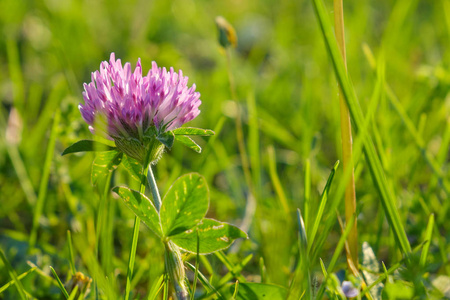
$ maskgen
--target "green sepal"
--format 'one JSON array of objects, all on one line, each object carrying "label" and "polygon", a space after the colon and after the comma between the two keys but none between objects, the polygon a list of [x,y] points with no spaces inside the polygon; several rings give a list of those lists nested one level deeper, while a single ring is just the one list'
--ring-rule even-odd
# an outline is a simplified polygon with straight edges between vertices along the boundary
[{"label": "green sepal", "polygon": [[161,142],[163,144],[168,148],[171,149],[173,145],[174,141],[175,138],[173,133],[170,131],[169,131],[158,135],[157,137],[156,135],[157,140]]}]

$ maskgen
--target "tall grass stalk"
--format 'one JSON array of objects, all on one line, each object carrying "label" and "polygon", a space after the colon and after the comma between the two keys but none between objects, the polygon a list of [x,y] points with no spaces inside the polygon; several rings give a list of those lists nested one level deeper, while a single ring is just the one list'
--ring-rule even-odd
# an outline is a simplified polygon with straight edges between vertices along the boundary
[{"label": "tall grass stalk", "polygon": [[[345,216],[348,223],[356,211],[356,206],[355,183],[352,153],[352,134],[351,129],[350,114],[341,89],[340,90],[339,94],[340,104],[340,116],[343,162],[343,169],[345,173],[347,169],[350,169],[350,177],[347,183],[345,193]],[[334,11],[335,33],[338,44],[346,71],[347,71],[346,54],[345,44],[344,25],[343,0],[334,0]],[[350,257],[347,257],[348,260],[352,260],[354,265],[358,267],[358,247],[357,224],[356,219],[348,237],[348,242],[350,253]]]},{"label": "tall grass stalk", "polygon": [[43,171],[39,189],[38,198],[35,207],[33,217],[32,229],[30,234],[29,247],[30,252],[35,245],[37,238],[37,233],[39,225],[39,220],[42,214],[44,207],[47,191],[48,183],[55,145],[58,132],[58,128],[60,117],[60,112],[58,108],[54,115],[53,123],[51,131],[50,139],[48,144],[44,164]]},{"label": "tall grass stalk", "polygon": [[[368,135],[363,137],[364,146],[364,150],[373,180],[378,190],[387,218],[395,237],[397,243],[403,254],[407,255],[411,252],[411,248],[399,214],[396,205],[395,198],[385,176],[384,171],[372,140],[371,136]],[[353,121],[357,132],[362,128],[364,118],[355,93],[353,88],[346,74],[343,60],[339,52],[336,40],[331,28],[331,25],[328,19],[324,5],[321,0],[313,0],[315,11],[319,21],[325,43],[330,57],[332,61],[336,76],[340,84]]]},{"label": "tall grass stalk", "polygon": [[[99,260],[99,250],[102,254],[102,258],[101,265],[103,269],[108,276],[112,276],[112,257],[112,249],[109,248],[107,242],[108,239],[107,220],[110,216],[108,216],[110,203],[109,203],[110,182],[111,184],[112,171],[107,176],[103,184],[103,188],[104,189],[100,188],[101,184],[99,184],[100,201],[98,207],[97,218],[96,223],[95,246],[95,257]],[[94,293],[98,295],[98,288],[97,283],[98,282],[94,281]],[[101,245],[101,251],[99,249]]]},{"label": "tall grass stalk", "polygon": [[321,285],[317,294],[317,299],[322,299],[322,297],[326,287],[329,274],[333,272],[335,266],[340,255],[340,254],[345,246],[345,242],[352,229],[352,227],[356,219],[356,218],[355,214],[354,217],[349,219],[347,222],[347,225],[345,229],[340,238],[328,267],[326,270],[325,277]]}]

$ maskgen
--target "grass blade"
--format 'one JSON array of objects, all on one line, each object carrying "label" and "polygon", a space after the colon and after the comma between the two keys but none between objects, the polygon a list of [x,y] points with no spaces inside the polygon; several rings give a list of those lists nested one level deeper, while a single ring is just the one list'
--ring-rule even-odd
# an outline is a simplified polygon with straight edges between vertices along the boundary
[{"label": "grass blade", "polygon": [[[355,183],[354,172],[351,125],[349,111],[342,92],[340,91],[339,95],[340,105],[340,115],[342,147],[342,159],[344,172],[348,171],[350,174],[349,180],[347,181],[345,193],[345,217],[348,222],[356,211],[356,202]],[[344,23],[343,0],[334,0],[334,15],[335,33],[338,44],[344,64],[344,66],[347,70],[346,59],[345,41],[344,34]],[[358,247],[357,222],[355,221],[354,226],[349,236],[348,244],[350,253],[348,253],[348,258],[354,265],[358,266]]]},{"label": "grass blade", "polygon": [[305,225],[302,216],[300,209],[297,209],[297,214],[299,246],[298,261],[296,268],[294,277],[290,285],[288,293],[288,300],[301,299],[312,299],[311,284],[310,267],[310,263],[309,256],[307,251],[308,247]]},{"label": "grass blade", "polygon": [[196,287],[198,278],[199,258],[200,246],[200,242],[198,233],[198,229],[197,231],[197,250],[195,264],[195,271],[193,285],[191,297],[191,300],[193,300],[195,296]]},{"label": "grass blade", "polygon": [[268,150],[269,162],[268,160],[270,177],[274,188],[283,208],[285,214],[289,219],[290,215],[289,210],[289,205],[286,197],[276,169],[276,162],[275,151],[273,146],[269,146]]},{"label": "grass blade", "polygon": [[312,228],[308,235],[309,237],[308,249],[308,253],[311,253],[313,242],[314,244],[315,237],[324,213],[325,207],[327,202],[328,196],[329,191],[336,171],[339,165],[339,161],[337,161],[333,167],[331,171],[321,197],[318,211]]},{"label": "grass blade", "polygon": [[58,129],[60,117],[60,113],[59,108],[55,113],[49,141],[47,148],[39,191],[38,197],[34,211],[33,218],[33,223],[30,235],[29,246],[30,251],[35,245],[37,237],[37,232],[39,225],[39,220],[42,214],[45,202],[47,192],[47,188],[49,179],[50,171],[52,163],[56,140],[58,133]]},{"label": "grass blade", "polygon": [[75,286],[71,292],[71,293],[67,299],[70,300],[74,300],[77,294],[78,290],[78,285],[75,285]]},{"label": "grass blade", "polygon": [[72,273],[72,275],[75,275],[76,272],[74,260],[74,254],[72,240],[71,234],[70,230],[67,230],[67,238],[69,253],[69,261]]},{"label": "grass blade", "polygon": [[311,159],[307,159],[305,163],[305,168],[304,189],[304,222],[308,228],[309,224],[310,206],[310,201],[311,181],[310,160]]},{"label": "grass blade", "polygon": [[3,263],[7,270],[17,289],[21,299],[27,299],[26,294],[26,293],[22,284],[18,278],[15,271],[11,266],[4,253],[2,249],[0,249],[0,258],[3,262]]},{"label": "grass blade", "polygon": [[239,282],[237,279],[236,282],[234,290],[232,297],[232,299],[236,299],[237,295],[238,295],[239,287]]},{"label": "grass blade", "polygon": [[[379,158],[376,153],[374,145],[370,135],[363,136],[364,146],[364,150],[373,180],[379,192],[384,210],[395,237],[396,241],[400,247],[402,253],[407,255],[412,251],[395,203],[395,198],[389,187]],[[339,52],[336,40],[322,0],[313,0],[315,10],[322,32],[325,43],[330,57],[333,63],[335,73],[341,87],[355,126],[356,131],[362,128],[363,123],[363,115],[357,99],[353,89],[346,74],[344,64]]]},{"label": "grass blade", "polygon": [[425,267],[428,253],[430,247],[434,224],[434,214],[431,214],[429,218],[428,224],[425,233],[425,244],[424,244],[420,259],[420,265],[423,267]]},{"label": "grass blade", "polygon": [[157,281],[153,284],[148,296],[148,300],[156,300],[159,293],[163,287],[163,283],[165,275],[163,275],[165,274],[161,275]]},{"label": "grass blade", "polygon": [[350,233],[353,226],[354,220],[357,218],[354,214],[354,218],[350,220],[347,224],[344,232],[341,236],[337,245],[334,253],[326,271],[326,275],[320,287],[317,295],[317,299],[322,299],[323,293],[324,293],[327,281],[329,275],[333,270],[336,264],[337,260],[343,249],[348,236]]},{"label": "grass blade", "polygon": [[[29,274],[35,271],[36,270],[35,266],[27,271],[17,276],[17,279],[20,280],[22,279]],[[12,280],[0,287],[0,294],[6,290],[9,287],[15,283],[14,280]]]},{"label": "grass blade", "polygon": [[62,282],[56,272],[52,266],[50,266],[51,271],[57,281],[59,287],[61,291],[67,300],[69,297],[69,295]]},{"label": "grass blade", "polygon": [[[207,278],[199,271],[198,272],[198,278],[201,283],[202,283],[203,287],[207,290],[208,294],[214,294],[220,299],[225,299],[215,287],[211,285]],[[191,271],[195,272],[195,266],[194,266],[188,262],[185,262],[185,264]]]},{"label": "grass blade", "polygon": [[[389,275],[395,272],[401,265],[401,263],[399,262],[394,265],[389,269],[379,276],[377,280],[376,280],[364,289],[361,293],[361,295],[365,295],[367,293],[375,286],[379,283],[386,279]],[[383,266],[385,270],[385,266],[383,262]]]}]

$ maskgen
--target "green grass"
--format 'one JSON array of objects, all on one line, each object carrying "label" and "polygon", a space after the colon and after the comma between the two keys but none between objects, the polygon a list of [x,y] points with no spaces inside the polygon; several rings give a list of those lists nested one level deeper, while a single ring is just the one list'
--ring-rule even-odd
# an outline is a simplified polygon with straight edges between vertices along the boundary
[{"label": "green grass", "polygon": [[[130,299],[163,299],[173,293],[164,273],[164,246],[146,226],[134,227],[134,214],[103,183],[97,187],[91,185],[91,168],[95,153],[60,155],[64,149],[80,139],[93,139],[77,108],[82,99],[83,83],[90,81],[90,74],[114,51],[121,60],[135,62],[140,56],[145,74],[154,59],[159,65],[183,70],[201,94],[201,114],[187,126],[214,129],[216,136],[193,138],[202,149],[201,155],[176,142],[152,170],[161,195],[165,194],[176,178],[191,171],[203,174],[211,190],[208,216],[246,229],[250,239],[237,241],[227,250],[209,256],[184,254],[191,291],[195,289],[195,299],[239,299],[259,282],[264,292],[269,284],[281,295],[314,299],[319,291],[327,297],[342,297],[338,288],[343,280],[350,280],[364,293],[370,289],[372,298],[396,299],[396,293],[403,290],[419,298],[443,299],[444,283],[450,281],[449,244],[450,178],[449,171],[450,127],[450,1],[344,1],[344,10],[348,73],[346,77],[334,37],[332,1],[307,0],[255,1],[113,1],[105,2],[6,0],[0,1],[0,100],[0,299],[62,299],[61,285],[73,279],[77,270],[93,280],[87,298],[120,299],[130,289]],[[344,189],[349,177],[335,162],[342,159],[339,112],[338,82],[342,87],[352,118],[359,250],[361,279],[350,276],[346,262],[345,237],[347,225],[341,230],[337,216],[344,217]],[[229,50],[229,60],[218,44],[215,16],[222,15],[237,29],[238,48]],[[111,175],[110,188],[120,185],[140,190],[140,183],[121,166]],[[139,232],[132,278],[127,276],[131,245]],[[361,249],[365,241],[373,250],[375,259],[368,265],[369,252]],[[76,300],[79,295],[66,287],[66,296]],[[300,290],[295,288],[294,282],[302,282]],[[379,295],[374,291],[383,284]],[[234,85],[230,91],[230,74]]]}]

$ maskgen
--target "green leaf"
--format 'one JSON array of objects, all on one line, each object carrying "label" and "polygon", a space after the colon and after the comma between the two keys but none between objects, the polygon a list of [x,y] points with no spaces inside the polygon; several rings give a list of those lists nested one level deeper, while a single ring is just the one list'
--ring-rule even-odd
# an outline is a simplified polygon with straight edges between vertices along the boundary
[{"label": "green leaf", "polygon": [[199,243],[199,254],[207,254],[228,248],[236,238],[248,238],[247,234],[238,228],[230,224],[211,219],[203,219],[196,227],[171,237],[171,240],[179,247],[188,252],[197,253],[197,233],[198,231]]},{"label": "green leaf", "polygon": [[[283,287],[275,285],[270,284],[256,283],[239,283],[239,287],[236,299],[251,300],[269,299],[272,300],[282,300],[286,299],[287,294],[287,290]],[[230,286],[230,290],[232,294],[234,291],[234,286]]]},{"label": "green leaf", "polygon": [[79,152],[98,151],[106,151],[115,150],[116,148],[96,141],[90,140],[81,140],[71,145],[71,146],[65,149],[61,155],[63,156],[67,154],[75,153]]},{"label": "green leaf", "polygon": [[143,174],[143,169],[141,164],[136,160],[132,158],[127,155],[124,155],[122,160],[122,164],[124,168],[128,171],[131,177],[139,182],[140,182]]},{"label": "green leaf", "polygon": [[163,144],[168,148],[171,149],[172,145],[173,147],[174,139],[174,134],[170,131],[169,131],[161,134],[156,137],[158,141],[159,141]]},{"label": "green leaf", "polygon": [[181,127],[171,131],[176,135],[194,135],[207,136],[211,136],[215,134],[215,132],[214,131],[209,129],[205,129],[189,127]]},{"label": "green leaf", "polygon": [[199,173],[189,173],[178,178],[168,191],[163,200],[160,213],[163,231],[165,236],[172,236],[190,229],[197,225],[204,218],[209,206],[209,191],[205,179]]},{"label": "green leaf", "polygon": [[184,135],[175,135],[175,139],[183,144],[189,148],[193,150],[198,153],[201,153],[202,150],[200,146],[193,140],[189,137]]},{"label": "green leaf", "polygon": [[102,152],[98,153],[92,165],[91,178],[92,185],[96,185],[99,179],[106,179],[110,173],[118,167],[122,160],[123,154],[122,152],[117,151],[110,151]]},{"label": "green leaf", "polygon": [[137,191],[131,189],[127,187],[116,187],[112,189],[116,193],[123,199],[128,208],[130,208],[154,233],[160,237],[162,236],[161,225],[159,215],[151,200],[143,194]]}]

